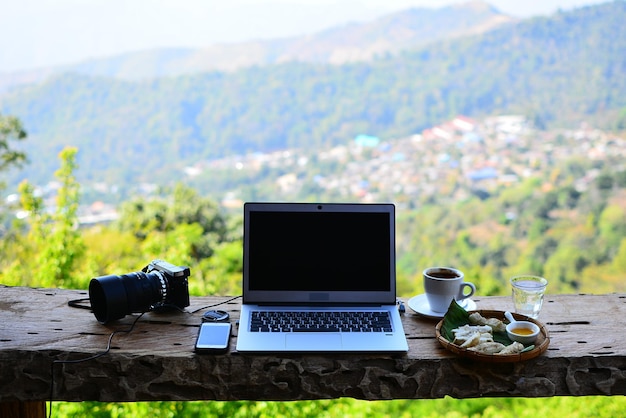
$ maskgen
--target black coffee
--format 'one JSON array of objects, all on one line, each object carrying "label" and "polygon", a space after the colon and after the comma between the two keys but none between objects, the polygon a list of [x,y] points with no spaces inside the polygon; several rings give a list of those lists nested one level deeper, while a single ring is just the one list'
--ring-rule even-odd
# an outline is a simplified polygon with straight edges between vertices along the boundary
[{"label": "black coffee", "polygon": [[455,279],[459,277],[460,276],[455,273],[450,271],[433,271],[429,273],[430,277],[445,279]]}]

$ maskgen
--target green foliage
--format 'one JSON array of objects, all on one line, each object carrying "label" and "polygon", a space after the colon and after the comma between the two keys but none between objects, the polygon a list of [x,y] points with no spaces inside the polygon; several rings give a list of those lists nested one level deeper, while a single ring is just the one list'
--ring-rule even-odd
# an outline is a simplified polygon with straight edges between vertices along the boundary
[{"label": "green foliage", "polygon": [[[137,198],[129,202],[122,204],[120,218],[116,225],[119,230],[133,233],[141,241],[146,241],[147,247],[162,246],[170,246],[178,240],[187,242],[189,246],[188,253],[195,261],[213,255],[213,245],[225,239],[227,232],[226,221],[220,213],[217,204],[210,199],[202,198],[195,190],[178,183],[170,194],[165,189],[161,197],[148,200],[144,198]],[[196,225],[196,228],[180,229],[181,225]]]},{"label": "green foliage", "polygon": [[619,245],[621,241],[626,235],[626,208],[621,204],[616,203],[607,205],[602,212],[599,219],[598,226],[600,236],[606,241],[606,246],[612,249],[616,249]]},{"label": "green foliage", "polygon": [[20,167],[27,161],[26,154],[22,151],[18,151],[11,148],[10,141],[20,141],[26,139],[27,134],[22,125],[21,121],[17,118],[13,116],[7,116],[0,114],[0,172],[4,171],[13,166]]},{"label": "green foliage", "polygon": [[[213,256],[199,265],[204,279],[200,283],[204,284],[204,288],[198,290],[195,294],[232,295],[238,295],[242,293],[242,280],[243,264],[242,255],[243,251],[241,239],[229,242],[224,242],[218,245]],[[192,291],[195,287],[196,286],[192,286]]]},{"label": "green foliage", "polygon": [[[27,160],[26,154],[22,151],[15,150],[11,141],[21,141],[26,139],[27,134],[18,118],[11,116],[7,116],[0,113],[0,173],[5,172],[14,167],[21,167]],[[4,203],[0,203],[0,237],[6,233],[2,225],[5,221],[5,210]],[[3,192],[7,186],[3,175],[0,179],[0,192]]]},{"label": "green foliage", "polygon": [[295,418],[334,417],[368,418],[373,417],[404,418],[420,417],[429,418],[529,418],[553,416],[562,416],[565,410],[570,418],[612,418],[626,415],[626,399],[622,397],[608,397],[596,396],[583,398],[567,397],[541,398],[487,398],[458,400],[450,397],[434,400],[400,400],[371,402],[344,398],[329,400],[282,402],[250,401],[220,402],[214,401],[202,402],[98,403],[93,402],[75,403],[54,403],[53,408],[54,415],[59,417],[86,416],[101,418],[119,418],[128,416],[161,418],[186,417],[276,418],[283,417]]},{"label": "green foliage", "polygon": [[[570,293],[574,292],[597,293],[626,290],[623,278],[626,229],[626,188],[612,181],[609,194],[605,180],[592,182],[585,192],[573,189],[571,176],[561,176],[558,187],[542,191],[538,182],[530,181],[504,190],[483,201],[475,198],[449,206],[427,205],[400,214],[398,218],[398,248],[399,294],[409,296],[422,292],[421,273],[424,268],[434,265],[449,265],[463,270],[468,280],[475,283],[481,294],[502,295],[509,293],[508,278],[514,275],[526,273],[541,275],[549,279],[549,293]],[[615,171],[602,177],[621,178],[623,171]],[[512,218],[499,222],[504,213],[510,213]]]},{"label": "green foliage", "polygon": [[[190,295],[220,294],[229,295],[240,294],[242,265],[241,260],[241,226],[236,217],[226,217],[212,199],[202,197],[194,190],[179,183],[171,190],[162,190],[160,196],[151,199],[137,198],[122,204],[120,212],[120,219],[106,230],[110,237],[113,230],[128,238],[134,249],[132,259],[136,261],[134,267],[125,267],[136,270],[157,257],[178,265],[187,265],[191,268],[190,286]],[[108,272],[115,271],[113,265]]]},{"label": "green foliage", "polygon": [[81,235],[78,230],[77,213],[79,197],[79,185],[76,181],[73,174],[76,167],[75,160],[77,149],[73,148],[66,148],[59,155],[61,162],[61,167],[55,174],[60,184],[56,201],[56,211],[52,214],[46,212],[42,199],[36,196],[34,189],[28,182],[23,182],[20,187],[22,209],[28,213],[28,225],[29,229],[25,238],[20,239],[20,243],[25,244],[25,250],[17,253],[20,257],[11,261],[6,271],[2,272],[0,279],[9,284],[24,284],[51,287],[73,287],[76,274],[74,270],[76,260],[83,254],[84,247]]},{"label": "green foliage", "polygon": [[124,232],[108,227],[95,227],[83,230],[83,238],[86,249],[83,259],[77,268],[82,279],[76,282],[76,288],[87,289],[89,280],[94,277],[111,274],[122,274],[140,269],[150,262],[139,249],[141,245],[139,241],[132,233]]},{"label": "green foliage", "polygon": [[626,272],[626,236],[621,241],[617,253],[612,262],[611,267],[617,272],[621,273]]}]

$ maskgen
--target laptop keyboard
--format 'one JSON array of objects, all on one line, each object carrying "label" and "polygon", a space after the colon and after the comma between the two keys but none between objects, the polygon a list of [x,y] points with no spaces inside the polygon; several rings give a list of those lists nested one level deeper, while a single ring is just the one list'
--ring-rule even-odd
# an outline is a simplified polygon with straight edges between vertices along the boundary
[{"label": "laptop keyboard", "polygon": [[251,316],[250,331],[255,332],[392,332],[391,320],[388,311],[365,312],[351,311],[340,312],[284,311],[253,311]]}]

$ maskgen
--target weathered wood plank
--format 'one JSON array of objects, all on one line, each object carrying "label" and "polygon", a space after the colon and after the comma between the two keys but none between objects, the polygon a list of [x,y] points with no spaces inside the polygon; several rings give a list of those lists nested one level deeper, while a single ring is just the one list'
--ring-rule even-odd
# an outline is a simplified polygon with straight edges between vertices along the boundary
[{"label": "weathered wood plank", "polygon": [[44,401],[21,402],[14,401],[16,402],[0,402],[0,417],[5,418],[46,418],[46,405]]},{"label": "weathered wood plank", "polygon": [[[114,337],[111,352],[99,358],[76,364],[51,364],[56,360],[76,360],[85,358],[104,351],[111,332],[128,328],[136,316],[129,316],[111,325],[100,325],[89,311],[67,307],[68,300],[87,297],[86,291],[0,287],[0,402],[47,400],[50,394],[51,368],[54,372],[54,399],[73,401],[91,400],[100,401],[187,400],[288,400],[348,397],[360,399],[439,398],[447,395],[460,398],[495,396],[626,395],[626,348],[618,339],[626,325],[626,295],[548,295],[539,320],[547,325],[551,338],[549,350],[538,358],[515,364],[484,364],[458,358],[439,345],[433,333],[436,321],[422,318],[407,308],[403,321],[410,348],[406,355],[391,356],[382,354],[302,355],[254,355],[235,352],[236,326],[229,354],[196,356],[193,347],[203,311],[193,314],[176,312],[164,314],[146,313],[130,334],[119,334]],[[509,297],[476,297],[478,309],[511,310],[512,303]],[[229,299],[225,297],[194,297],[187,312]],[[230,312],[233,324],[239,317],[239,302],[235,301],[219,307]]]}]

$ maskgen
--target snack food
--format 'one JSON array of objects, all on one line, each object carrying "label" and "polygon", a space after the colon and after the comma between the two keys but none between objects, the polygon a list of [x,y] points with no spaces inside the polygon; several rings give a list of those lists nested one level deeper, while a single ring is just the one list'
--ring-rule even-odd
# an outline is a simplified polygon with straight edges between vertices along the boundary
[{"label": "snack food", "polygon": [[[474,313],[478,315],[470,314],[470,321],[473,322],[472,317],[478,322],[483,323],[483,325],[464,325],[460,327],[453,329],[454,339],[452,342],[462,348],[486,354],[514,354],[522,352],[525,348],[524,345],[516,342],[506,345],[500,342],[495,342],[493,338],[493,332],[501,328],[502,322],[495,318],[484,318],[478,313]],[[487,321],[493,325],[484,325]],[[496,321],[489,321],[493,319]]]},{"label": "snack food", "polygon": [[[539,356],[547,350],[550,340],[548,331],[545,325],[533,319],[528,318],[522,315],[513,315],[516,321],[527,320],[536,324],[540,328],[540,332],[534,344],[524,345],[513,344],[506,332],[494,331],[499,328],[499,322],[505,323],[505,311],[489,310],[467,311],[453,301],[445,316],[435,327],[436,338],[443,347],[461,357],[492,363],[506,363],[524,361]],[[489,335],[481,335],[482,343],[490,343],[479,348],[469,347],[475,342],[467,342],[465,347],[460,346],[470,338],[456,339],[456,335],[463,335],[463,329],[468,335],[471,328],[464,327],[479,327],[470,321],[471,314],[474,322],[482,322],[481,317],[492,326],[486,325],[479,326],[491,328],[492,332],[493,342],[502,344],[504,348],[487,340]],[[488,330],[485,328],[476,328],[476,330]],[[454,329],[460,329],[455,336]],[[480,337],[477,342],[481,344]],[[480,334],[488,334],[487,331]],[[480,316],[474,314],[479,312]]]},{"label": "snack food", "polygon": [[482,316],[479,312],[474,312],[469,315],[469,319],[470,323],[477,325],[486,325],[492,328],[494,332],[506,332],[506,325],[500,320],[496,318],[486,318]]}]

